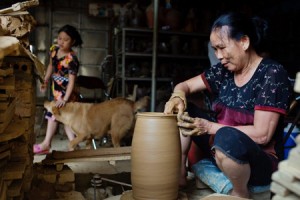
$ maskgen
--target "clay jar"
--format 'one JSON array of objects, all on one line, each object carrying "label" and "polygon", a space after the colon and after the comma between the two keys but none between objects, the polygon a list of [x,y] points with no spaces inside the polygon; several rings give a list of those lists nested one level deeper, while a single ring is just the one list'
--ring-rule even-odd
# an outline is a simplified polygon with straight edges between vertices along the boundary
[{"label": "clay jar", "polygon": [[178,199],[178,189],[180,168],[181,150],[179,132],[177,125],[177,119],[175,114],[167,114],[155,112],[142,112],[137,114],[137,116],[132,143],[131,166],[131,176],[133,199],[138,200],[173,200]]},{"label": "clay jar", "polygon": [[167,9],[165,15],[165,24],[167,27],[168,25],[171,30],[179,30],[181,27],[181,14],[178,10],[171,8],[173,9]]}]

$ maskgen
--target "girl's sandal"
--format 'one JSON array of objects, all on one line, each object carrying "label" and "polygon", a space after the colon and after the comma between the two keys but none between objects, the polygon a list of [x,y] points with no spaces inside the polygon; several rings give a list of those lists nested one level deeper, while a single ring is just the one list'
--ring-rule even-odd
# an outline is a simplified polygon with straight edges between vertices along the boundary
[{"label": "girl's sandal", "polygon": [[48,154],[49,153],[49,149],[42,149],[40,145],[38,144],[34,144],[33,149],[34,154]]}]

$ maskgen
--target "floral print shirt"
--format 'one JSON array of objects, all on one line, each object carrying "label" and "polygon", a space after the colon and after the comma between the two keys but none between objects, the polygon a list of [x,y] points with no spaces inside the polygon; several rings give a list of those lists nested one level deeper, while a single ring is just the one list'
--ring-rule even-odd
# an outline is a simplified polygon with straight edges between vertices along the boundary
[{"label": "floral print shirt", "polygon": [[[246,84],[241,87],[236,86],[234,79],[234,73],[228,70],[219,63],[208,69],[201,75],[208,89],[213,95],[215,98],[212,104],[212,108],[217,114],[217,121],[222,124],[231,126],[246,125],[253,125],[254,121],[254,111],[259,110],[270,111],[279,113],[285,115],[289,106],[291,93],[291,85],[286,71],[283,66],[271,59],[264,58],[261,62],[250,80]],[[276,133],[280,135],[284,133]],[[275,153],[272,149],[271,152]]]}]

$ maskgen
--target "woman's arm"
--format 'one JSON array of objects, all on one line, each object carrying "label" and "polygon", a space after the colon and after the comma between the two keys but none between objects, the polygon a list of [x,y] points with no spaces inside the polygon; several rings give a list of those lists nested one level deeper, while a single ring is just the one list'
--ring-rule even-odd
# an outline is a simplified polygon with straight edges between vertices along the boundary
[{"label": "woman's arm", "polygon": [[[268,111],[256,110],[254,116],[254,124],[245,126],[230,126],[237,129],[243,132],[249,136],[252,140],[258,144],[267,144],[270,140],[275,132],[279,119],[280,115],[279,113]],[[229,125],[225,125],[214,122],[209,121],[205,119],[199,118],[193,118],[184,114],[179,116],[178,126],[182,128],[182,133],[185,135],[196,135],[209,134],[214,135],[219,129]]]},{"label": "woman's arm", "polygon": [[[249,136],[254,141],[259,144],[267,144],[270,140],[275,132],[280,116],[280,114],[275,112],[268,111],[256,110],[254,114],[254,123],[253,125],[241,126],[231,126],[243,132]],[[225,125],[213,122],[209,122],[206,120],[198,118],[198,121],[196,118],[194,124],[198,124],[196,126],[200,128],[201,127],[205,128],[207,130],[208,134],[215,134],[221,127],[228,126],[226,125]]]},{"label": "woman's arm", "polygon": [[192,93],[194,93],[206,89],[206,87],[202,78],[201,75],[197,75],[199,76],[196,76],[187,80],[176,85],[173,92],[180,91],[184,92],[186,96]]},{"label": "woman's arm", "polygon": [[280,114],[275,112],[268,111],[256,110],[254,116],[254,125],[252,126],[240,126],[236,128],[238,129],[245,133],[253,140],[257,143],[260,144],[267,144],[270,140],[275,132],[280,116]]}]

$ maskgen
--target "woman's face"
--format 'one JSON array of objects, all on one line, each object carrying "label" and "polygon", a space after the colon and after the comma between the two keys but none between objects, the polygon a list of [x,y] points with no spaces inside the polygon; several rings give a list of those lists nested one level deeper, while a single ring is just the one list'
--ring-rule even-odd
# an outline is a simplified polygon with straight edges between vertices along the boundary
[{"label": "woman's face", "polygon": [[69,35],[64,32],[60,32],[58,35],[58,39],[57,42],[59,46],[60,49],[64,51],[70,51],[71,48],[73,44],[73,40],[72,39]]},{"label": "woman's face", "polygon": [[224,27],[214,29],[211,33],[210,38],[211,43],[212,47],[215,51],[216,56],[220,61],[224,67],[231,71],[235,72],[240,70],[243,68],[246,54],[245,55],[245,50],[241,41],[237,41],[228,37],[228,31],[229,31],[227,26],[222,26]]}]

